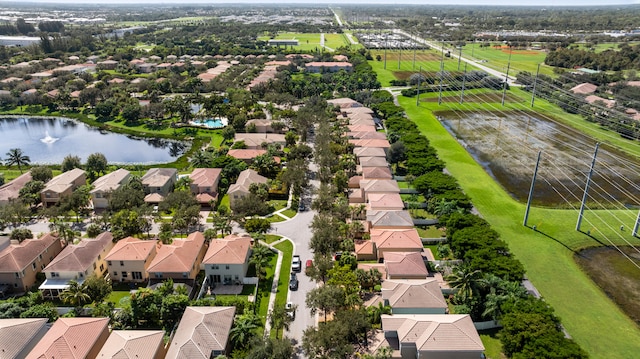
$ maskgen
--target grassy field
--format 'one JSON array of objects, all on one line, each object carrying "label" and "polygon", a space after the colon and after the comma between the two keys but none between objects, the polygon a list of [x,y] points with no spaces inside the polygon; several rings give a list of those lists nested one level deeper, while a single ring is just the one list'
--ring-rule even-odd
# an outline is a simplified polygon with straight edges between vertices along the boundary
[{"label": "grassy field", "polygon": [[[277,34],[276,39],[294,39],[299,41],[299,45],[292,48],[302,51],[321,51],[321,33],[305,33],[283,32]],[[348,40],[343,34],[331,34],[327,33],[325,36],[325,46],[335,50],[336,49],[343,46],[349,46],[350,44]],[[267,41],[271,38],[268,36],[261,36],[257,40]]]},{"label": "grassy field", "polygon": [[[390,86],[390,81],[395,80],[407,80],[411,74],[416,73],[421,70],[425,76],[433,75],[440,70],[442,57],[440,52],[433,50],[423,50],[415,52],[415,62],[414,60],[414,51],[386,50],[386,66],[385,63],[385,50],[372,50],[371,53],[374,60],[370,60],[369,63],[377,74],[382,86]],[[458,70],[458,61],[454,59],[445,57],[444,60],[444,69],[447,71],[464,71],[464,62]],[[467,66],[467,72],[476,69],[474,66]],[[380,60],[376,60],[379,54]]]},{"label": "grassy field", "polygon": [[[480,48],[478,44],[466,44],[462,50],[462,57],[482,61],[481,64],[499,71],[506,72],[507,65],[509,61],[509,49],[501,48],[486,47]],[[527,71],[535,75],[538,64],[542,64],[540,68],[540,73],[553,76],[553,67],[549,66],[543,64],[547,53],[540,50],[512,50],[511,55],[511,62],[510,73],[515,74],[520,71]],[[452,49],[452,53],[458,54],[460,50]]]},{"label": "grassy field", "polygon": [[[608,50],[615,50],[615,51],[619,50],[619,45],[625,43],[623,44],[628,44],[630,46],[634,46],[640,44],[640,42],[635,41],[637,42],[631,41],[633,42],[622,42],[618,43],[612,42],[599,43],[595,45],[594,50],[596,53],[601,52]],[[572,49],[574,46],[580,49],[586,50],[590,48],[588,48],[586,43],[579,43],[575,44],[571,44]]]},{"label": "grassy field", "polygon": [[[288,285],[289,281],[289,277],[291,270],[291,264],[293,252],[293,245],[288,239],[274,246],[283,253],[283,256],[278,285],[275,304],[277,306],[284,306],[286,302],[287,297],[289,288]],[[271,337],[275,338],[276,334],[276,331],[272,329],[270,335]],[[279,337],[282,338],[282,333],[281,331]]]},{"label": "grassy field", "polygon": [[479,334],[485,348],[484,352],[487,358],[488,359],[503,359],[507,357],[502,353],[502,345],[497,335],[497,330],[487,330],[485,331],[480,331]]},{"label": "grassy field", "polygon": [[[413,119],[438,151],[439,156],[446,162],[448,171],[456,178],[483,217],[488,220],[508,243],[513,253],[524,264],[528,276],[545,298],[556,310],[569,334],[594,358],[628,358],[636,356],[640,349],[640,330],[579,267],[573,259],[574,252],[582,248],[601,245],[609,240],[621,242],[615,229],[610,229],[609,223],[616,223],[621,211],[610,211],[597,213],[589,212],[585,214],[584,230],[591,230],[592,237],[574,230],[577,216],[575,210],[560,210],[532,208],[528,224],[537,226],[538,232],[522,225],[525,206],[515,201],[497,184],[456,140],[452,138],[436,119],[431,111],[450,108],[454,104],[426,104],[416,107],[414,99],[400,97],[399,101],[409,117]],[[567,120],[568,116],[558,109],[539,101],[540,105],[536,110],[562,114],[563,121],[578,121],[577,117]],[[482,108],[482,104],[473,106],[466,104],[465,109]],[[590,129],[606,137],[607,133]],[[519,107],[524,106],[519,104],[508,104],[508,106]]]}]

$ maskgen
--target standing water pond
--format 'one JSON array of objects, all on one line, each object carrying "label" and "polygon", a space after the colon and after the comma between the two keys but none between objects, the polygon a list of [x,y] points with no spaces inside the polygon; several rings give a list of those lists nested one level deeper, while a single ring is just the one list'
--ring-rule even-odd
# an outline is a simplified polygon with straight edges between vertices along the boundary
[{"label": "standing water pond", "polygon": [[178,158],[189,148],[188,144],[182,142],[162,139],[144,139],[97,129],[71,119],[59,118],[28,118],[0,118],[0,155],[4,154],[12,148],[19,148],[30,157],[32,163],[51,164],[58,164],[69,154],[79,156],[84,162],[88,155],[97,152],[104,154],[110,163],[127,164],[151,164],[171,162]]},{"label": "standing water pond", "polygon": [[[436,112],[437,116],[443,125],[464,145],[477,162],[516,199],[522,202],[526,202],[534,170],[538,150],[543,152],[535,188],[533,204],[547,206],[564,206],[575,205],[581,201],[596,141],[570,128],[561,125],[537,113],[512,112]],[[631,205],[640,205],[640,194],[637,187],[640,183],[640,162],[605,145],[600,145],[594,174],[590,188],[590,203],[611,208],[620,208]]]}]

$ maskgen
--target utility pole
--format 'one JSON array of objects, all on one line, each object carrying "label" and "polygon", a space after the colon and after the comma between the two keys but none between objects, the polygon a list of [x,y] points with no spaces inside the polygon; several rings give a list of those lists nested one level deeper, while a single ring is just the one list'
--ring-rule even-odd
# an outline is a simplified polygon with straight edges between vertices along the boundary
[{"label": "utility pole", "polygon": [[638,237],[638,232],[640,229],[640,210],[639,212],[632,232],[632,236],[636,237],[637,235]]},{"label": "utility pole", "polygon": [[399,50],[398,65],[398,69],[400,69],[401,65],[401,56],[402,46],[399,46]]},{"label": "utility pole", "polygon": [[417,43],[414,39],[413,46],[414,50],[413,55],[413,61],[412,70],[415,70],[416,53],[417,49]]},{"label": "utility pole", "polygon": [[457,69],[459,72],[461,63],[462,50],[462,46],[460,46],[459,51],[458,61],[458,65]]},{"label": "utility pole", "polygon": [[584,192],[577,222],[576,227],[576,231],[580,231],[580,227],[583,216],[584,210],[586,204],[590,183],[592,176],[596,160],[598,150],[599,146],[599,143],[596,143],[595,150],[593,156],[592,162],[590,168],[586,181],[585,188]]},{"label": "utility pole", "polygon": [[417,91],[416,106],[420,107],[419,106],[420,92],[420,84],[422,75],[421,74],[421,65],[420,67],[418,79]]},{"label": "utility pole", "polygon": [[386,69],[387,59],[386,53],[387,54],[388,41],[387,37],[388,35],[389,34],[385,33],[385,39],[384,56],[384,62],[383,69],[387,70]]},{"label": "utility pole", "polygon": [[526,228],[527,225],[530,209],[532,199],[534,191],[534,187],[539,167],[540,160],[541,156],[541,151],[539,151],[537,156],[537,160],[532,180],[530,187],[526,209],[525,211],[523,224]]},{"label": "utility pole", "polygon": [[511,57],[512,53],[511,46],[509,45],[510,50],[508,64],[503,87],[503,91],[501,104],[504,108],[506,94],[506,90],[508,85],[508,78],[509,74]]},{"label": "utility pole", "polygon": [[533,85],[531,101],[531,107],[534,107],[535,95],[537,82],[539,74],[541,64],[539,63],[537,66],[536,76],[535,77]]},{"label": "utility pole", "polygon": [[444,44],[444,39],[442,42],[441,48],[442,52],[441,57],[440,71],[439,92],[438,101],[438,105],[441,105],[442,101],[442,91],[443,85],[444,65],[444,49],[445,51]]},{"label": "utility pole", "polygon": [[466,81],[467,67],[468,63],[465,63],[464,73],[463,78],[462,86],[460,99],[460,103],[461,105],[464,101],[464,94]]}]

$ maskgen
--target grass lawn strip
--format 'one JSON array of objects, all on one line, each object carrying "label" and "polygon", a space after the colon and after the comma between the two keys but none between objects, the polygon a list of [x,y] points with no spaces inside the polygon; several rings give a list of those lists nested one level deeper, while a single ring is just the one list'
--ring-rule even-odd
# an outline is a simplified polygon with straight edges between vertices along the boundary
[{"label": "grass lawn strip", "polygon": [[[289,277],[291,270],[291,264],[293,253],[293,245],[290,240],[286,240],[281,242],[274,246],[276,248],[282,252],[283,256],[280,273],[275,303],[275,306],[284,306],[286,303],[287,296],[289,288],[288,286],[289,282]],[[272,329],[270,335],[273,338],[275,338],[276,330]],[[279,337],[282,338],[282,333],[280,333]]]},{"label": "grass lawn strip", "polygon": [[[528,276],[545,298],[554,308],[570,335],[594,358],[632,358],[640,351],[640,330],[573,261],[573,251],[589,246],[599,245],[598,241],[574,230],[576,219],[576,211],[535,208],[530,213],[530,225],[537,224],[539,233],[521,225],[525,206],[511,198],[440,124],[426,106],[416,107],[414,99],[400,97],[400,104],[438,151],[440,158],[446,162],[448,171],[455,177],[481,214],[501,235],[515,255],[525,266]],[[620,210],[585,214],[584,230],[593,227],[592,235],[604,244],[607,237],[618,242],[622,242],[607,223],[616,223]]]},{"label": "grass lawn strip", "polygon": [[260,300],[258,314],[260,317],[264,326],[268,314],[269,298],[273,281],[275,268],[277,263],[278,255],[274,253],[271,259],[269,264],[266,268],[266,278],[259,283],[258,295],[260,296]]}]

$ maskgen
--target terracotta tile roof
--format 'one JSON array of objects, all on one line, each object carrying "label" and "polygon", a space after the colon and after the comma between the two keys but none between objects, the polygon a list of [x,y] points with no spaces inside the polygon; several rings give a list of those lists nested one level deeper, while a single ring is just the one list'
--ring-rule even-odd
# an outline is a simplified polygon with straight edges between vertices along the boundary
[{"label": "terracotta tile roof", "polygon": [[72,244],[68,245],[44,268],[43,272],[81,272],[87,270],[93,263],[101,252],[112,243],[113,237],[112,233],[108,232],[104,232],[94,239],[88,238],[83,239],[80,243],[76,245]]},{"label": "terracotta tile roof", "polygon": [[373,255],[374,253],[374,249],[373,242],[370,240],[356,240],[354,244],[355,248],[355,251],[356,255],[362,255],[360,256],[369,255]]},{"label": "terracotta tile roof", "polygon": [[148,203],[158,203],[164,201],[164,196],[158,193],[151,193],[147,195],[146,195],[144,199],[145,202]]},{"label": "terracotta tile roof", "polygon": [[163,347],[163,342],[164,332],[159,330],[113,330],[96,358],[97,359],[154,359],[158,357]]},{"label": "terracotta tile roof", "polygon": [[208,193],[200,193],[195,196],[195,197],[199,204],[208,204],[212,201],[217,201],[218,196],[216,195],[218,194],[213,195]]},{"label": "terracotta tile roof", "polygon": [[385,133],[379,132],[363,131],[359,131],[355,132],[351,131],[346,133],[349,138],[362,139],[386,139],[387,137]]},{"label": "terracotta tile roof", "polygon": [[392,179],[393,177],[390,170],[388,166],[382,167],[362,167],[362,177],[365,179]]},{"label": "terracotta tile roof", "polygon": [[252,159],[256,158],[256,157],[267,153],[267,151],[266,150],[258,149],[232,149],[228,151],[227,155],[242,160]]},{"label": "terracotta tile roof", "polygon": [[28,172],[23,174],[11,181],[1,186],[0,187],[0,203],[8,201],[11,199],[18,199],[20,189],[24,187],[24,185],[32,179],[30,172]]},{"label": "terracotta tile roof", "polygon": [[430,278],[423,280],[385,280],[382,284],[382,296],[389,304],[393,308],[436,308],[444,310],[448,307],[437,280]]},{"label": "terracotta tile roof", "polygon": [[178,273],[191,272],[205,241],[203,234],[200,232],[193,232],[185,239],[174,239],[172,244],[162,245],[158,248],[157,253],[155,257],[149,266],[147,271],[150,273]]},{"label": "terracotta tile roof", "polygon": [[367,206],[368,210],[400,210],[404,209],[404,203],[402,199],[398,193],[366,193]]},{"label": "terracotta tile roof", "polygon": [[371,241],[375,243],[377,249],[391,249],[400,250],[405,249],[409,251],[417,250],[421,252],[423,247],[423,245],[419,235],[415,228],[407,229],[375,229],[375,228],[370,231]]},{"label": "terracotta tile roof", "polygon": [[346,62],[310,62],[304,65],[308,68],[311,67],[336,67],[351,68],[353,64]]},{"label": "terracotta tile roof", "polygon": [[388,163],[385,157],[378,157],[380,156],[372,157],[368,157],[362,156],[357,158],[361,167],[384,167],[388,166]]},{"label": "terracotta tile roof", "polygon": [[249,147],[260,147],[264,142],[269,144],[274,143],[278,143],[285,144],[285,134],[267,133],[236,133],[234,140],[235,142],[242,141]]},{"label": "terracotta tile roof", "polygon": [[375,126],[375,121],[372,119],[360,118],[358,119],[350,119],[349,121],[349,125],[360,125],[371,126]]},{"label": "terracotta tile roof", "polygon": [[386,252],[385,255],[384,262],[388,276],[396,278],[419,277],[423,277],[425,278],[429,275],[421,253],[417,252]]},{"label": "terracotta tile roof", "polygon": [[602,102],[607,108],[611,108],[615,105],[616,101],[614,100],[605,99],[601,97],[594,95],[590,95],[586,97],[585,96],[585,101],[590,104],[593,104],[597,102]]},{"label": "terracotta tile roof", "polygon": [[152,252],[155,247],[156,247],[157,241],[153,240],[144,240],[132,237],[127,237],[118,241],[105,258],[105,260],[120,261],[127,261],[146,260]]},{"label": "terracotta tile roof", "polygon": [[252,183],[267,183],[268,179],[260,175],[255,171],[251,169],[246,169],[240,173],[236,182],[229,187],[228,193],[232,193],[238,191],[249,193],[249,188]]},{"label": "terracotta tile roof", "polygon": [[204,258],[203,263],[210,264],[242,264],[247,261],[251,247],[251,237],[245,236],[238,236],[233,234],[227,236],[222,239],[213,239],[210,243]]},{"label": "terracotta tile roof", "polygon": [[169,349],[166,356],[167,359],[196,359],[200,358],[207,359],[211,358],[212,351],[225,352],[229,336],[229,332],[233,323],[235,312],[235,307],[187,307],[177,328]]},{"label": "terracotta tile roof", "polygon": [[327,100],[327,103],[332,104],[330,105],[338,106],[343,109],[345,108],[356,107],[363,107],[361,106],[363,105],[356,101],[349,98],[339,98],[335,99]]},{"label": "terracotta tile roof", "polygon": [[485,349],[469,315],[447,314],[426,314],[412,315],[405,314],[401,315],[382,315],[382,327],[385,332],[396,332],[401,345],[405,343],[415,345],[418,351],[425,352],[431,351],[440,353],[462,351],[466,352],[473,351],[481,352]]},{"label": "terracotta tile roof", "polygon": [[360,262],[356,268],[361,269],[365,271],[369,271],[371,269],[375,269],[379,271],[382,275],[383,278],[387,278],[385,265],[382,263],[364,263]]},{"label": "terracotta tile roof", "polygon": [[355,188],[359,189],[359,184],[360,182],[363,178],[363,176],[353,176],[349,178],[348,184],[349,188]]},{"label": "terracotta tile roof", "polygon": [[153,187],[161,187],[167,183],[168,181],[175,180],[178,172],[176,168],[150,168],[141,179],[143,185]]},{"label": "terracotta tile roof", "polygon": [[360,181],[360,186],[368,195],[372,193],[400,193],[400,189],[396,180],[384,180],[380,179],[364,180],[364,179]]},{"label": "terracotta tile roof", "polygon": [[43,251],[51,246],[55,241],[59,241],[59,238],[50,233],[48,233],[38,239],[28,239],[19,244],[11,244],[0,252],[0,273],[13,272],[17,272],[21,271],[34,262]]},{"label": "terracotta tile roof", "polygon": [[358,148],[354,148],[353,153],[358,157],[381,157],[386,158],[386,154],[383,148],[373,147],[356,147]]},{"label": "terracotta tile roof", "polygon": [[67,188],[72,187],[74,182],[85,175],[85,171],[75,168],[71,170],[63,173],[53,178],[48,182],[46,184],[44,188],[41,192],[52,191],[58,193],[64,192]]},{"label": "terracotta tile roof", "polygon": [[128,170],[120,168],[120,169],[105,175],[101,177],[96,180],[92,183],[93,189],[89,192],[91,193],[112,191],[119,188],[123,184],[127,181],[130,176],[130,172]]},{"label": "terracotta tile roof", "polygon": [[96,344],[102,345],[98,341],[101,335],[108,335],[109,318],[59,318],[29,354],[26,359],[75,359],[86,358]]},{"label": "terracotta tile roof", "polygon": [[188,176],[192,180],[192,184],[196,185],[200,187],[209,187],[213,186],[219,181],[221,174],[222,169],[218,168],[197,168]]},{"label": "terracotta tile roof", "polygon": [[349,125],[347,126],[350,132],[377,132],[377,130],[375,126],[363,125]]},{"label": "terracotta tile roof", "polygon": [[375,228],[376,226],[383,227],[413,227],[413,221],[410,215],[407,211],[398,211],[376,210],[367,211],[367,219],[371,224],[371,226]]},{"label": "terracotta tile roof", "polygon": [[355,147],[370,147],[389,148],[390,144],[388,140],[384,139],[350,139],[349,142],[350,143],[354,144]]},{"label": "terracotta tile roof", "polygon": [[30,349],[36,342],[40,340],[40,335],[46,331],[47,318],[15,318],[13,319],[4,319],[0,320],[0,351],[2,359],[18,359],[24,357],[24,351]]},{"label": "terracotta tile roof", "polygon": [[589,94],[594,93],[597,89],[598,86],[590,83],[583,83],[578,85],[577,85],[570,89],[574,94]]}]

